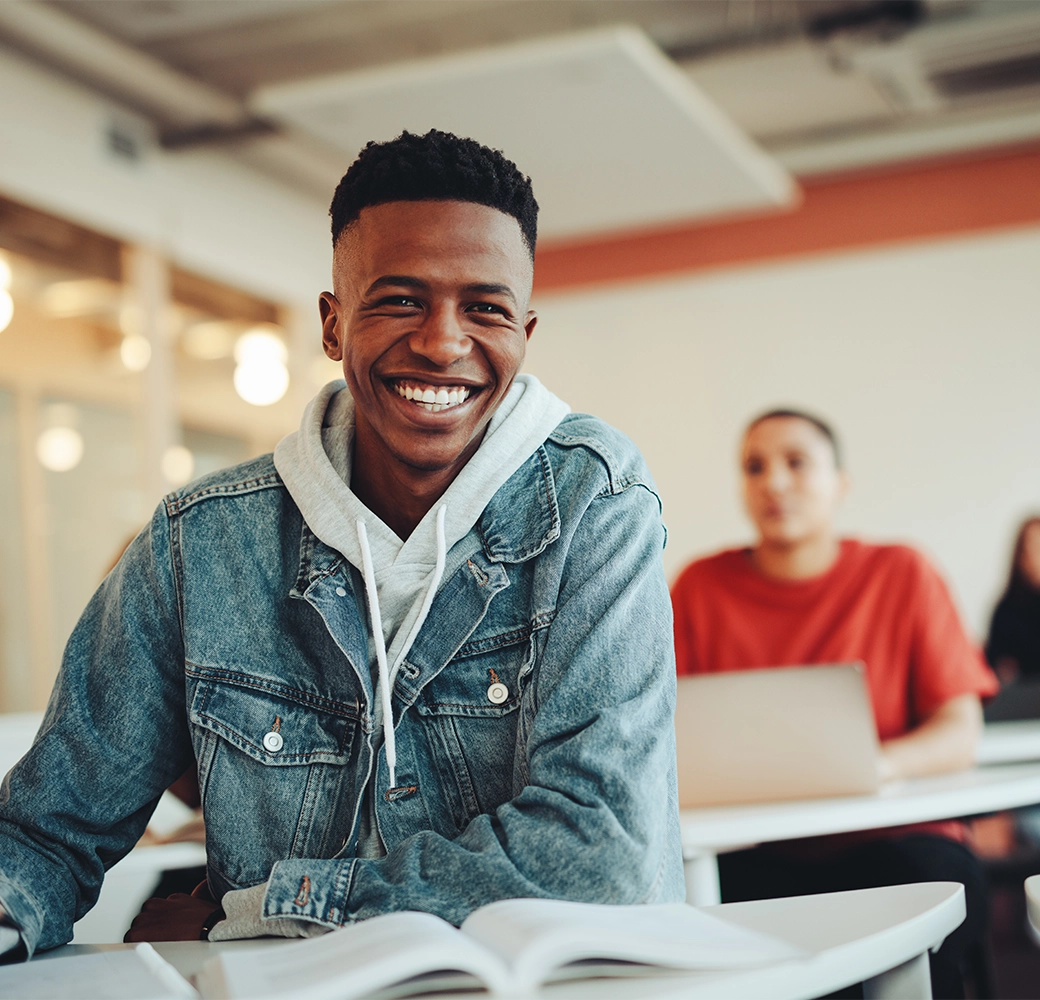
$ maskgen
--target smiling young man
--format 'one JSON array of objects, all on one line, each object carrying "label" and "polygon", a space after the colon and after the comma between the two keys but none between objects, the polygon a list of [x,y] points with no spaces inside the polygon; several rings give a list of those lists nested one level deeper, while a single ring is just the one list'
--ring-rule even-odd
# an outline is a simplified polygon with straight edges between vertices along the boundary
[{"label": "smiling young man", "polygon": [[320,296],[324,349],[344,371],[308,405],[300,427],[271,454],[204,478],[169,496],[91,601],[69,642],[43,727],[0,798],[0,895],[9,937],[31,951],[63,944],[97,897],[103,873],[135,844],[161,792],[189,766],[197,768],[207,831],[207,899],[152,901],[134,926],[136,940],[200,936],[310,935],[394,910],[424,910],[458,923],[477,906],[508,896],[555,897],[617,904],[679,900],[684,897],[674,774],[674,672],[659,500],[639,453],[627,439],[591,416],[577,415],[532,377],[518,374],[537,318],[530,307],[537,209],[528,180],[499,153],[443,132],[368,145],[340,183],[333,204],[333,290]]},{"label": "smiling young man", "polygon": [[[835,517],[849,486],[836,438],[826,422],[798,410],[777,410],[754,419],[745,432],[741,454],[745,507],[758,535],[754,546],[728,550],[694,561],[673,585],[677,669],[684,674],[821,663],[863,662],[881,744],[878,769],[883,780],[936,774],[971,767],[981,723],[980,696],[994,694],[997,682],[966,635],[944,582],[921,554],[906,546],[871,544],[837,535]],[[935,997],[963,997],[960,965],[984,933],[986,918],[985,875],[966,845],[963,823],[952,821],[768,845],[720,856],[721,888],[724,902],[911,882],[950,879],[966,883],[968,918],[930,958]]]}]

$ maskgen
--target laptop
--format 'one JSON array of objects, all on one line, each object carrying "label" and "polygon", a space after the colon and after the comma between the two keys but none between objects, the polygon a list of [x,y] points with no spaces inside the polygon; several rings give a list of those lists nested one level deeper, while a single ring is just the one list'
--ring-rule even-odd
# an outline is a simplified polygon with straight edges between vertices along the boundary
[{"label": "laptop", "polygon": [[747,670],[679,677],[675,721],[677,749],[679,800],[681,808],[873,793],[878,789],[877,759],[879,743],[862,664],[829,664]]}]

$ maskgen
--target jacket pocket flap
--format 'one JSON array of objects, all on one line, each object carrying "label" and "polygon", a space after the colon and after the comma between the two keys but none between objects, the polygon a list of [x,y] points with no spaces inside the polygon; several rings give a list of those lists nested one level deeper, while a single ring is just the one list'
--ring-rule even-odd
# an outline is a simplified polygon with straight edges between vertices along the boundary
[{"label": "jacket pocket flap", "polygon": [[421,715],[449,715],[490,718],[503,716],[519,708],[522,687],[531,669],[534,646],[532,629],[514,631],[482,642],[467,644],[422,690],[415,706]]},{"label": "jacket pocket flap", "polygon": [[190,722],[213,732],[258,761],[271,766],[299,765],[319,762],[341,764],[346,762],[357,721],[345,714],[324,711],[282,695],[232,683],[203,680],[198,683],[190,710]]}]

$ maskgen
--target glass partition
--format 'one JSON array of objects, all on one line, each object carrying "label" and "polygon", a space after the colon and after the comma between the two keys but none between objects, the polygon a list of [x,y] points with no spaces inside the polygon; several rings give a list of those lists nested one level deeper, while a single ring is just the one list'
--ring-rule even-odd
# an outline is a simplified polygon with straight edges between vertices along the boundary
[{"label": "glass partition", "polygon": [[169,264],[153,251],[129,246],[0,196],[0,713],[41,708],[45,703],[67,638],[95,589],[128,543],[150,517],[162,494],[199,476],[268,450],[298,423],[300,404],[291,392],[291,362],[282,309],[275,304]]}]

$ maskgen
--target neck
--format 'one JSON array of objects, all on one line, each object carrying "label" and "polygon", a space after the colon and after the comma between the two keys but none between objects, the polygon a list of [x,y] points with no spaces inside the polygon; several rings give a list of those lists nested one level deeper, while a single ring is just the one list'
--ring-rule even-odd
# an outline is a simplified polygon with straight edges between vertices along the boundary
[{"label": "neck", "polygon": [[371,439],[360,421],[356,426],[350,488],[362,503],[375,514],[403,540],[407,539],[429,511],[446,491],[479,446],[479,440],[447,468],[432,470],[417,469],[388,455],[382,443]]},{"label": "neck", "polygon": [[827,572],[836,562],[840,554],[840,542],[831,533],[791,543],[773,542],[762,538],[752,550],[751,556],[754,567],[765,575],[771,577],[794,580],[811,578]]}]

